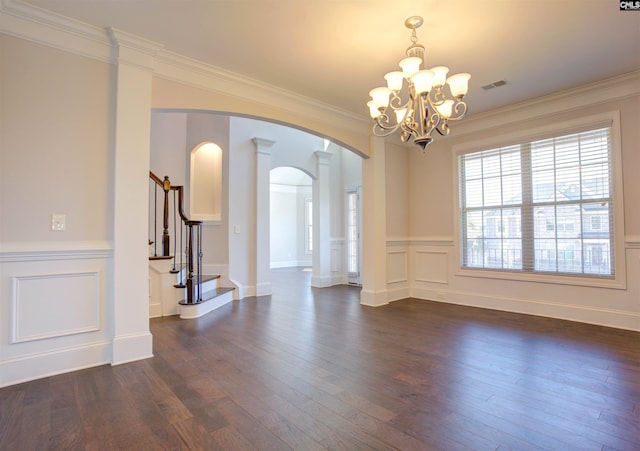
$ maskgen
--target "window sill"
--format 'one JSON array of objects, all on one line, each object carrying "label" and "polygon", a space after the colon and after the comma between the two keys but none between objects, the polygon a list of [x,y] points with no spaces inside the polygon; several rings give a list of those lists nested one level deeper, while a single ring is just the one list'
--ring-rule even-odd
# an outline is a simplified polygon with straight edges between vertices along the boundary
[{"label": "window sill", "polygon": [[586,277],[580,274],[574,275],[557,275],[546,273],[528,273],[513,271],[490,270],[485,268],[480,269],[458,268],[455,273],[456,276],[515,281],[550,284],[588,287],[610,289],[627,290],[626,279],[622,276],[617,275],[613,278],[608,278]]}]

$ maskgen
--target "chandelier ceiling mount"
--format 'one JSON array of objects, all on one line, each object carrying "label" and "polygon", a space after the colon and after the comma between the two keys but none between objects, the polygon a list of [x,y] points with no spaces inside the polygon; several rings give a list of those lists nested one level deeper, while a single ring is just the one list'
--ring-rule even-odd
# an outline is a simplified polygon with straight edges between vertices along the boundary
[{"label": "chandelier ceiling mount", "polygon": [[[374,135],[383,137],[399,131],[401,140],[405,142],[412,138],[414,143],[426,153],[426,148],[433,140],[434,132],[444,136],[449,134],[449,121],[459,120],[467,113],[467,105],[462,98],[467,94],[470,75],[466,72],[447,77],[449,69],[444,66],[438,66],[427,70],[423,69],[425,48],[418,41],[416,30],[423,24],[423,18],[419,16],[411,16],[405,20],[405,26],[412,31],[411,44],[406,51],[406,58],[402,59],[399,64],[401,71],[393,71],[384,76],[388,86],[376,88],[370,91],[371,99],[367,104],[371,116],[374,121],[373,128]],[[404,95],[407,100],[403,100]]]}]

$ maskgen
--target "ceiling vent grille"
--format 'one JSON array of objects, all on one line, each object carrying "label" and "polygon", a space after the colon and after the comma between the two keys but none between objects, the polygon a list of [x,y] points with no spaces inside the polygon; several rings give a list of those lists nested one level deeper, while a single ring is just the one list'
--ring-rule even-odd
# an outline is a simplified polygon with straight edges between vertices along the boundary
[{"label": "ceiling vent grille", "polygon": [[488,90],[502,86],[506,85],[506,81],[504,80],[499,80],[492,83],[482,86],[483,91],[484,90]]}]

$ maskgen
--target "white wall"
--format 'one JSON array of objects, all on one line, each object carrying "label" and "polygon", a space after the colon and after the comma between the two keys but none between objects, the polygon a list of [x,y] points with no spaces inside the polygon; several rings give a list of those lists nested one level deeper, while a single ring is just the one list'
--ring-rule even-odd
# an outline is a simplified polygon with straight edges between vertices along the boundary
[{"label": "white wall", "polygon": [[300,218],[303,214],[303,210],[298,210],[298,191],[296,186],[286,185],[277,185],[272,183],[270,186],[270,260],[271,268],[291,267],[298,266],[298,252],[299,234],[304,232],[304,228],[299,229]]},{"label": "white wall", "polygon": [[[0,34],[0,228],[0,386],[71,370],[111,362],[113,355],[114,321],[111,296],[113,248],[113,180],[112,128],[114,76],[113,67],[109,64]],[[66,215],[66,231],[51,232],[49,216],[53,213]]]},{"label": "white wall", "polygon": [[[640,180],[634,171],[640,166],[640,135],[637,130],[640,113],[640,82],[638,73],[510,108],[481,117],[467,119],[451,130],[451,138],[438,140],[429,147],[425,157],[417,148],[409,152],[410,240],[399,240],[390,233],[387,245],[390,268],[399,250],[407,253],[410,293],[414,297],[566,319],[636,330],[640,330],[640,218],[637,206],[640,202]],[[531,134],[542,127],[608,112],[619,112],[620,118],[624,197],[624,236],[614,237],[622,249],[624,268],[618,267],[623,286],[615,288],[600,286],[583,286],[558,282],[510,280],[506,278],[470,277],[459,271],[459,257],[456,251],[455,204],[456,163],[454,148],[505,134]],[[400,175],[394,164],[388,167],[396,174],[389,182],[394,183]],[[390,291],[393,284],[387,283]]]},{"label": "white wall", "polygon": [[[102,363],[120,363],[152,356],[152,343],[148,325],[147,205],[152,105],[157,108],[222,111],[261,115],[336,137],[366,155],[367,151],[366,121],[328,108],[252,83],[251,87],[221,71],[162,50],[162,45],[111,29],[94,27],[23,5],[0,2],[0,164],[0,386]],[[239,155],[227,172],[237,177],[228,190],[238,202],[228,214],[230,224],[238,224],[238,233],[224,233],[231,245],[215,247],[240,251],[227,259],[238,268],[236,274],[249,288],[255,279],[255,240],[247,232],[255,229],[255,187],[249,182],[255,173],[253,144],[243,138],[241,130],[238,136],[228,135]],[[168,141],[161,144],[165,157],[154,170],[160,177],[173,160],[170,149],[187,137],[183,118],[173,118],[182,123]],[[50,232],[50,214],[66,214],[66,232]],[[265,102],[257,106],[250,95],[257,88]],[[226,89],[220,90],[221,78]]]}]

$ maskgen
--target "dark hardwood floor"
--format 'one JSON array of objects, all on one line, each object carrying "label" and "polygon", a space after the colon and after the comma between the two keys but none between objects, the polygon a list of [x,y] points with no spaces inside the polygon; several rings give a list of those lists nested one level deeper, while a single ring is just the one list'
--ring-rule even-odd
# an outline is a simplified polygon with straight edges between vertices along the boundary
[{"label": "dark hardwood floor", "polygon": [[235,301],[197,320],[161,319],[151,321],[155,358],[114,367],[103,366],[0,389],[0,450],[87,449],[91,450],[242,449],[280,450],[335,449],[465,450],[469,449],[640,450],[640,334],[590,325],[414,300],[400,301],[375,309],[359,305],[359,288],[344,286],[321,289],[309,289],[309,273],[294,269],[273,270],[273,296]]}]

